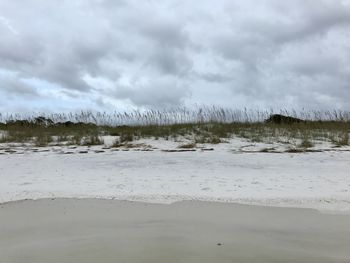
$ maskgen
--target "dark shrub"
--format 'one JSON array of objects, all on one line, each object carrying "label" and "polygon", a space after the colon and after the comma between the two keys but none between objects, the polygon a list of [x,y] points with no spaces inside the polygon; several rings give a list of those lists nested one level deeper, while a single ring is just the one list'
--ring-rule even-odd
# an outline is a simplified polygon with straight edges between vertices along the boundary
[{"label": "dark shrub", "polygon": [[265,121],[266,123],[281,124],[290,124],[306,122],[303,120],[298,118],[287,116],[282,115],[278,114],[273,114],[266,120]]}]

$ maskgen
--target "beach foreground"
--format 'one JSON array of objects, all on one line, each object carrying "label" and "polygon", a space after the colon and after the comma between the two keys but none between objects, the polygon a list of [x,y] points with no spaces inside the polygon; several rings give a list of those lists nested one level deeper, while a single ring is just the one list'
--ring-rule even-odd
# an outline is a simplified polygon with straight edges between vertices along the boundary
[{"label": "beach foreground", "polygon": [[45,200],[13,202],[0,205],[0,248],[1,262],[6,263],[24,262],[28,263],[89,262],[244,262],[350,262],[350,216],[325,214],[309,209],[281,208],[205,202],[183,202],[167,205],[92,199],[43,199]]},{"label": "beach foreground", "polygon": [[117,151],[105,150],[101,153],[96,153],[89,148],[81,148],[90,152],[86,154],[73,153],[79,149],[73,149],[71,154],[62,154],[49,148],[43,152],[25,152],[21,154],[8,154],[0,155],[0,203],[30,199],[61,198],[96,198],[161,203],[167,204],[180,201],[226,202],[267,206],[309,208],[326,211],[349,213],[350,209],[350,151],[333,151],[309,153],[257,153],[231,152],[232,144],[216,145],[215,151],[176,152],[172,153],[164,152],[159,149],[152,152],[132,151]]}]

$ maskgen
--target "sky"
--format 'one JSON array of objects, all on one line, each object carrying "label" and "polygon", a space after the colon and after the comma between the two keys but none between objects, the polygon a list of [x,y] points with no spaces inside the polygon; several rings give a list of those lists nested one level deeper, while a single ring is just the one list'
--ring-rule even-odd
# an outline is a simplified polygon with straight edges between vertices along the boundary
[{"label": "sky", "polygon": [[350,110],[350,0],[202,0],[198,1],[186,0],[30,0],[24,1],[0,0],[0,112],[64,111],[87,110],[109,111],[131,109],[168,108],[198,105],[214,105],[232,108],[244,108],[331,109]]}]

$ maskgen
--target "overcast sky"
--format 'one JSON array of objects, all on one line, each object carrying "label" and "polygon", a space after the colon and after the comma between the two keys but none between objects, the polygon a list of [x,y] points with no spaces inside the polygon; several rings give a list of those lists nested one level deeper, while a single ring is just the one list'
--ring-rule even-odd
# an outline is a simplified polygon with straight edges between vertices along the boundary
[{"label": "overcast sky", "polygon": [[197,0],[49,0],[0,0],[0,110],[8,112],[39,111],[61,111],[83,109],[107,110],[122,109],[175,107],[181,105],[207,104],[236,108],[275,108],[350,109],[350,0]]}]

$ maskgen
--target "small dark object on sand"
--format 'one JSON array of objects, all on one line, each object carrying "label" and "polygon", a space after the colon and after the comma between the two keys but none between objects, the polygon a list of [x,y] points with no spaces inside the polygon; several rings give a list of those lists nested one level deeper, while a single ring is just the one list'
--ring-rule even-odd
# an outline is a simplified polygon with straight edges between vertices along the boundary
[{"label": "small dark object on sand", "polygon": [[217,243],[217,246],[222,246],[222,243]]},{"label": "small dark object on sand", "polygon": [[266,120],[265,121],[266,123],[283,124],[290,124],[306,122],[304,120],[297,118],[283,115],[279,114],[273,114]]}]

